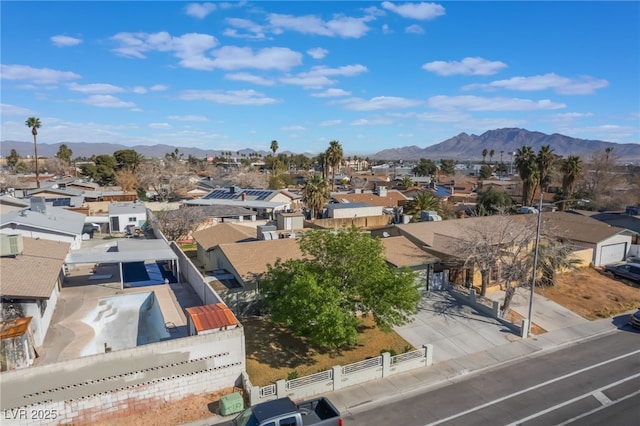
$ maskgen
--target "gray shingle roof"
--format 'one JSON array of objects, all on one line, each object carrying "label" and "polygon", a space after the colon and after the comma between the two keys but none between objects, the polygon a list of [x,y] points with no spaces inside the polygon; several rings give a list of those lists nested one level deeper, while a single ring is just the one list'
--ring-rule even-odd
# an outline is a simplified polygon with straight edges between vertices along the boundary
[{"label": "gray shingle roof", "polygon": [[58,232],[75,235],[81,235],[85,219],[85,215],[80,213],[74,212],[58,207],[53,207],[47,206],[46,211],[42,213],[30,210],[24,210],[5,213],[0,216],[0,228],[5,228],[13,224],[38,228],[49,231]]}]

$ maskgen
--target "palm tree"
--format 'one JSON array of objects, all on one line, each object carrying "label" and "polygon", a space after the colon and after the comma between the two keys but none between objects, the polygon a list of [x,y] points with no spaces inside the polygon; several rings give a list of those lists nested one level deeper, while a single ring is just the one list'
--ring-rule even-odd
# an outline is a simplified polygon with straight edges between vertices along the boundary
[{"label": "palm tree", "polygon": [[533,192],[532,190],[538,178],[538,171],[537,167],[536,156],[531,146],[524,146],[517,150],[516,153],[515,163],[519,173],[523,185],[522,200],[522,205],[530,205],[530,197],[533,197]]},{"label": "palm tree", "polygon": [[326,158],[327,164],[331,165],[332,171],[332,190],[335,191],[335,176],[336,170],[339,166],[342,161],[343,157],[343,150],[341,144],[337,141],[331,141],[329,147],[326,152]]},{"label": "palm tree", "polygon": [[[582,173],[582,162],[579,156],[570,156],[564,160],[561,167],[561,171],[563,175],[562,181],[564,198],[570,198],[573,196],[575,183]],[[560,205],[560,208],[563,212],[566,208],[566,201],[563,201]]]},{"label": "palm tree", "polygon": [[38,135],[37,129],[41,127],[41,122],[39,118],[35,117],[30,117],[26,120],[25,125],[30,128],[31,128],[31,132],[33,136],[34,142],[35,167],[36,183],[37,188],[40,188],[39,175],[38,161],[37,142],[37,133]]},{"label": "palm tree", "polygon": [[405,213],[412,215],[414,220],[418,219],[421,211],[426,210],[432,210],[438,212],[440,215],[442,208],[439,199],[432,194],[428,192],[421,192],[414,197],[414,199],[408,202],[405,208]]},{"label": "palm tree", "polygon": [[550,173],[552,168],[555,157],[553,153],[553,149],[548,145],[541,147],[537,155],[536,161],[539,173],[539,186],[542,191],[546,191],[549,184],[550,177]]},{"label": "palm tree", "polygon": [[485,163],[486,156],[488,155],[488,151],[486,148],[482,150],[483,163]]},{"label": "palm tree", "polygon": [[494,149],[492,149],[489,151],[490,163],[492,163],[492,159],[495,153]]},{"label": "palm tree", "polygon": [[324,179],[319,175],[313,174],[304,182],[302,190],[302,197],[303,201],[310,209],[310,217],[312,220],[316,218],[317,214],[328,201],[330,197],[330,193],[328,185],[325,179]]},{"label": "palm tree", "polygon": [[556,283],[556,276],[558,271],[575,271],[581,263],[580,259],[572,257],[572,250],[570,246],[560,244],[550,241],[544,245],[540,245],[538,255],[539,255],[538,264],[541,271],[541,277],[538,285],[547,286],[554,286]]},{"label": "palm tree", "polygon": [[404,176],[401,181],[401,185],[406,188],[409,188],[413,186],[413,180],[412,178],[408,176]]}]

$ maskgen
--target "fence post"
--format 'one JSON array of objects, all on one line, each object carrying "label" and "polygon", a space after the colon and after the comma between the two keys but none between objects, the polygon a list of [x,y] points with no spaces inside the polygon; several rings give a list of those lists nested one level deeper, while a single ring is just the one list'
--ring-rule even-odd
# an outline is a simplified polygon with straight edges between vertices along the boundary
[{"label": "fence post", "polygon": [[281,398],[286,396],[286,381],[282,379],[276,381],[276,394],[277,398]]},{"label": "fence post", "polygon": [[492,304],[492,309],[493,315],[495,318],[499,318],[499,302],[497,301],[493,301]]},{"label": "fence post", "polygon": [[428,366],[432,365],[433,361],[433,354],[434,348],[432,344],[423,344],[422,348],[423,347],[425,351],[426,365],[427,366]]},{"label": "fence post", "polygon": [[525,338],[527,337],[528,324],[528,320],[527,319],[523,319],[521,322],[520,333],[520,337]]},{"label": "fence post", "polygon": [[469,298],[470,304],[473,306],[475,306],[476,302],[476,294],[475,289],[472,288],[470,291]]},{"label": "fence post", "polygon": [[333,389],[334,391],[342,388],[342,367],[338,365],[332,367]]},{"label": "fence post", "polygon": [[383,378],[389,375],[391,375],[391,356],[389,352],[384,352],[381,354],[382,358],[382,376]]}]

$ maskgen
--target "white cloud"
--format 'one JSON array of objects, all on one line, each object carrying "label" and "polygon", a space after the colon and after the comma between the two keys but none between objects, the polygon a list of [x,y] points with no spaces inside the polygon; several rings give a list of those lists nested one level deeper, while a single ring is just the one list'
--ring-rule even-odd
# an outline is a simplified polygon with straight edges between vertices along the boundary
[{"label": "white cloud", "polygon": [[351,122],[349,124],[353,126],[365,126],[384,125],[388,125],[394,122],[391,119],[382,117],[378,117],[380,118],[368,119],[358,119]]},{"label": "white cloud", "polygon": [[161,84],[157,84],[150,87],[149,90],[154,91],[165,91],[169,89],[169,86]]},{"label": "white cloud", "polygon": [[335,84],[337,80],[333,80],[328,77],[342,76],[351,77],[368,71],[367,67],[359,64],[354,65],[350,65],[333,68],[321,66],[312,67],[311,71],[300,73],[294,76],[287,76],[280,79],[282,83],[302,86],[306,88],[316,89]]},{"label": "white cloud", "polygon": [[470,75],[491,75],[496,73],[502,69],[507,67],[507,65],[499,61],[491,61],[478,57],[468,57],[460,61],[436,61],[423,64],[422,69],[433,72],[439,75],[446,76],[457,74]]},{"label": "white cloud", "polygon": [[455,110],[459,109],[473,111],[518,111],[541,110],[558,109],[565,108],[567,105],[560,103],[555,103],[547,99],[536,101],[528,99],[510,98],[499,98],[501,97],[492,98],[472,96],[447,96],[442,95],[438,96],[434,96],[428,99],[428,106],[441,110]]},{"label": "white cloud", "polygon": [[608,80],[598,79],[588,76],[582,76],[575,79],[560,76],[554,73],[546,73],[548,74],[526,77],[514,77],[509,79],[496,81],[486,84],[480,84],[465,86],[466,90],[478,88],[487,89],[492,89],[499,88],[511,90],[522,91],[554,90],[556,93],[570,95],[578,95],[594,93],[598,89],[609,86]]},{"label": "white cloud", "polygon": [[302,64],[302,54],[294,51],[288,48],[274,47],[261,49],[255,52],[248,47],[224,46],[214,52],[213,66],[220,69],[231,70],[243,68],[254,68],[263,70],[276,69],[274,70],[286,71],[298,65]]},{"label": "white cloud", "polygon": [[382,26],[382,30],[383,34],[390,34],[394,32],[390,29],[390,28],[388,24],[383,24]]},{"label": "white cloud", "polygon": [[568,113],[554,114],[549,116],[550,121],[558,123],[568,123],[578,119],[588,117],[592,117],[594,113],[586,113],[570,112]]},{"label": "white cloud", "polygon": [[419,20],[429,20],[445,15],[445,9],[443,6],[433,3],[427,3],[423,2],[419,3],[406,3],[401,5],[397,5],[391,2],[386,1],[382,3],[382,7],[387,10],[394,12],[403,17]]},{"label": "white cloud", "polygon": [[311,94],[311,96],[316,97],[337,97],[348,96],[352,94],[350,93],[352,92],[341,89],[334,88],[330,88],[322,92],[319,92]]},{"label": "white cloud", "polygon": [[192,3],[187,5],[186,10],[187,15],[191,16],[198,19],[203,19],[211,13],[216,10],[216,5],[212,3]]},{"label": "white cloud", "polygon": [[147,126],[150,128],[159,129],[169,129],[173,127],[168,123],[151,123]]},{"label": "white cloud", "polygon": [[267,19],[274,30],[276,34],[281,33],[286,30],[296,31],[305,34],[321,35],[331,37],[354,38],[359,38],[365,35],[371,28],[365,23],[373,18],[370,17],[357,18],[342,16],[337,16],[333,19],[325,22],[320,18],[312,15],[300,16],[296,16],[280,14],[270,14]]},{"label": "white cloud", "polygon": [[338,125],[342,123],[342,120],[338,119],[333,119],[335,120],[326,120],[321,122],[320,125],[320,126],[324,127],[328,127]]},{"label": "white cloud", "polygon": [[2,79],[11,80],[27,80],[32,83],[41,84],[53,84],[65,81],[77,79],[81,78],[81,76],[75,73],[67,71],[60,71],[47,68],[34,68],[24,65],[0,65],[0,75]]},{"label": "white cloud", "polygon": [[209,120],[208,118],[204,116],[194,115],[172,115],[167,117],[167,119],[179,121],[203,122],[208,122]]},{"label": "white cloud", "polygon": [[32,110],[22,107],[14,105],[8,104],[0,104],[0,115],[5,116],[29,116],[33,114]]},{"label": "white cloud", "polygon": [[111,37],[111,39],[120,45],[112,50],[119,55],[144,59],[146,52],[152,51],[171,52],[176,57],[180,59],[180,65],[186,68],[205,70],[210,70],[214,68],[212,59],[205,56],[205,52],[217,46],[218,40],[213,36],[206,34],[190,33],[177,37],[171,36],[168,32],[148,33],[135,33],[122,32]]},{"label": "white cloud", "polygon": [[140,94],[146,94],[148,91],[148,89],[142,86],[135,86],[132,90],[133,93]]},{"label": "white cloud", "polygon": [[[262,39],[266,38],[266,28],[250,20],[241,18],[227,18],[226,21],[227,23],[236,28],[229,28],[224,30],[223,33],[226,36],[240,38],[258,39]],[[238,32],[237,29],[239,29],[248,32],[248,34],[243,34]]]},{"label": "white cloud", "polygon": [[90,84],[85,84],[71,83],[67,85],[70,90],[83,93],[92,94],[102,94],[121,93],[125,91],[123,88],[109,84],[102,83]]},{"label": "white cloud", "polygon": [[131,108],[135,107],[135,103],[123,101],[116,97],[111,95],[93,95],[80,101],[80,102],[97,107],[114,108]]},{"label": "white cloud", "polygon": [[58,47],[65,47],[74,46],[82,43],[84,41],[81,39],[68,36],[60,35],[55,35],[57,36],[52,36],[50,39],[53,44]]},{"label": "white cloud", "polygon": [[218,90],[186,90],[181,93],[180,98],[184,100],[204,100],[220,104],[234,105],[257,106],[272,104],[280,102],[278,99],[270,98],[259,92],[252,90],[224,91]]},{"label": "white cloud", "polygon": [[242,81],[258,85],[267,86],[272,86],[276,83],[274,81],[255,75],[248,73],[232,73],[230,74],[226,74],[225,77],[226,79],[236,81]]},{"label": "white cloud", "polygon": [[412,34],[424,34],[425,32],[423,28],[419,25],[415,24],[413,25],[411,25],[405,28],[405,33]]},{"label": "white cloud", "polygon": [[304,127],[299,125],[292,125],[290,126],[285,126],[281,128],[281,130],[288,131],[303,131],[308,130]]},{"label": "white cloud", "polygon": [[314,48],[308,49],[306,53],[315,59],[322,59],[327,56],[329,50],[322,48],[317,47],[319,48]]},{"label": "white cloud", "polygon": [[422,101],[415,100],[399,97],[382,96],[369,99],[352,98],[342,101],[337,101],[335,102],[343,105],[347,110],[358,111],[370,111],[386,109],[397,109],[413,107],[422,104]]}]

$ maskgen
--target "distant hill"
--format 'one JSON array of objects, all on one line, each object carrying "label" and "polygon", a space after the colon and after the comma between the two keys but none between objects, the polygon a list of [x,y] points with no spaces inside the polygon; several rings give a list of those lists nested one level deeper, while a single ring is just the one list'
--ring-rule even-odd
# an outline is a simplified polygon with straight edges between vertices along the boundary
[{"label": "distant hill", "polygon": [[[83,142],[79,143],[69,142],[61,142],[54,144],[48,144],[38,143],[38,153],[39,157],[53,157],[58,152],[60,145],[65,144],[73,151],[73,158],[106,154],[111,155],[117,150],[132,149],[145,157],[163,157],[165,154],[174,152],[176,147],[162,144],[147,146],[143,145],[127,146],[118,144],[100,143],[91,143]],[[0,154],[7,157],[13,148],[22,157],[34,154],[33,142],[11,141],[1,141]],[[219,156],[222,150],[205,150],[197,148],[178,147],[180,154],[184,154],[184,159],[191,155],[200,158],[204,158],[208,156]],[[258,151],[251,149],[244,149],[236,151],[232,151],[232,156],[237,157],[236,152],[247,154],[256,152],[265,156],[271,153],[271,151]],[[278,151],[277,154],[284,153],[288,155],[293,153],[286,151]]]},{"label": "distant hill", "polygon": [[516,128],[505,128],[485,132],[481,135],[471,135],[463,133],[437,144],[423,148],[412,146],[384,150],[374,154],[372,158],[389,160],[410,159],[418,158],[468,160],[482,159],[482,149],[494,150],[493,161],[500,161],[501,151],[504,161],[509,161],[511,153],[524,146],[531,146],[536,152],[544,145],[550,145],[555,154],[563,156],[576,155],[584,157],[598,151],[602,152],[609,147],[614,148],[614,153],[620,160],[634,162],[640,161],[640,144],[621,144],[596,140],[585,140],[557,134],[548,135],[543,133]]}]

